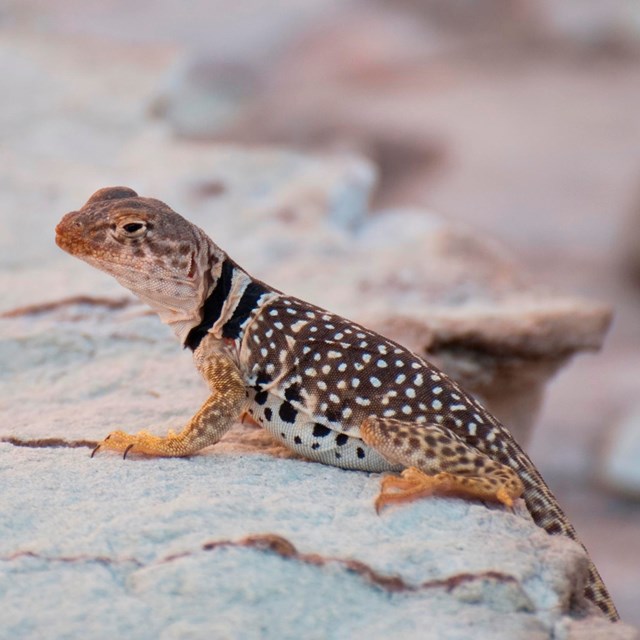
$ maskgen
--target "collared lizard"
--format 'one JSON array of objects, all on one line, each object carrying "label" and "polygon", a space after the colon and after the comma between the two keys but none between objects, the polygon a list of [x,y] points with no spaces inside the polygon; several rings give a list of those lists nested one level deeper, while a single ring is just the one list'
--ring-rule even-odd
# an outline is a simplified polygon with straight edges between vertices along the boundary
[{"label": "collared lizard", "polygon": [[[170,325],[184,347],[192,350],[195,363],[212,393],[182,431],[162,437],[143,432],[134,435],[115,430],[95,448],[157,456],[188,456],[218,441],[245,412],[287,447],[307,458],[344,468],[377,472],[402,471],[402,475],[384,477],[375,508],[428,495],[453,495],[511,505],[521,495],[535,522],[550,534],[561,534],[578,541],[577,534],[537,470],[504,426],[456,383],[432,365],[400,345],[364,327],[277,290],[250,276],[203,232],[159,200],[141,197],[125,186],[99,189],[80,210],[66,214],[56,228],[56,242],[62,249],[113,276],[157,312],[162,321]],[[593,562],[584,594],[612,620],[618,620],[618,613]]]}]

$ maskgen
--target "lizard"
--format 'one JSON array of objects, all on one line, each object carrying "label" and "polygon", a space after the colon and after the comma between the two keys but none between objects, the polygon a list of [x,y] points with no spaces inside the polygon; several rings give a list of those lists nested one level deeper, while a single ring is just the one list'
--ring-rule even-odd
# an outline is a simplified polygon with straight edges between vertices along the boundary
[{"label": "lizard", "polygon": [[[372,472],[402,472],[383,477],[375,509],[429,495],[446,495],[511,505],[521,496],[535,523],[552,535],[563,535],[580,543],[577,533],[534,465],[505,426],[451,378],[418,355],[367,328],[276,289],[249,275],[202,231],[158,199],[142,197],[128,187],[106,187],[95,192],[81,209],[66,214],[56,227],[56,242],[62,250],[109,274],[151,307],[173,330],[183,347],[192,351],[195,366],[206,381],[211,394],[180,432],[159,436],[144,431],[134,434],[114,430],[91,453],[104,450],[163,457],[186,457],[219,441],[238,419],[247,414],[285,446],[306,458],[342,468]],[[612,621],[619,620],[617,610],[594,564],[590,559],[584,595]]]}]

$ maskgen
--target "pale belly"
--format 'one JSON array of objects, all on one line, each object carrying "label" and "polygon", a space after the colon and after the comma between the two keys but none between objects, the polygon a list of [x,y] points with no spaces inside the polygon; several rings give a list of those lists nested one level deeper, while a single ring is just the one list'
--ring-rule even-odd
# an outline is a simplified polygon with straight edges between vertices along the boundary
[{"label": "pale belly", "polygon": [[250,416],[286,447],[304,457],[337,467],[374,472],[397,471],[403,467],[389,462],[376,451],[367,445],[354,433],[346,434],[328,425],[327,421],[318,422],[302,411],[293,409],[289,403],[271,394],[256,395],[248,410]]}]

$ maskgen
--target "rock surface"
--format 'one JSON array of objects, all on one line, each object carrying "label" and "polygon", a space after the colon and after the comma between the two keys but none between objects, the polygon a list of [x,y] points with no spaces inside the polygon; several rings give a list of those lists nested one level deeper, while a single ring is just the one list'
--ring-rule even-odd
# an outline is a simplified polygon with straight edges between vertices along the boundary
[{"label": "rock surface", "polygon": [[[189,460],[133,461],[107,455],[91,460],[86,449],[28,449],[0,443],[0,467],[13,469],[3,480],[3,516],[0,539],[0,589],[3,595],[2,637],[125,637],[135,633],[135,638],[385,638],[451,638],[472,636],[479,638],[547,638],[568,623],[569,602],[584,575],[585,557],[576,544],[547,536],[524,517],[460,501],[436,499],[378,516],[370,504],[378,483],[376,476],[346,472],[297,460],[280,460],[260,452],[236,456],[213,449]],[[71,431],[88,430],[74,417],[68,420]],[[633,638],[628,627],[622,637]]]},{"label": "rock surface", "polygon": [[[186,353],[180,351],[165,327],[137,307],[107,308],[95,304],[71,304],[34,314],[5,320],[1,357],[10,366],[3,384],[3,405],[11,399],[11,419],[0,444],[3,514],[0,524],[0,590],[3,594],[3,627],[8,638],[28,637],[54,629],[57,637],[105,637],[136,632],[137,638],[300,637],[300,629],[309,629],[308,637],[424,637],[427,620],[433,638],[479,637],[494,638],[545,638],[567,627],[586,567],[583,550],[568,540],[550,537],[533,524],[521,504],[515,513],[457,500],[435,499],[376,515],[372,505],[380,477],[374,474],[348,472],[294,458],[263,431],[239,425],[220,444],[188,460],[126,460],[105,453],[89,458],[90,443],[116,427],[134,431],[152,425],[155,433],[179,426],[207,394]],[[607,630],[633,638],[630,627],[608,625]]]}]

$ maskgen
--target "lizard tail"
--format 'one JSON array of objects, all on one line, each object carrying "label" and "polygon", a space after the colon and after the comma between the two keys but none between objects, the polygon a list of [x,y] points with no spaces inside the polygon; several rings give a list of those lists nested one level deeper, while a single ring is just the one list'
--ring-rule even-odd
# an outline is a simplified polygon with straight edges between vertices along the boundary
[{"label": "lizard tail", "polygon": [[[562,510],[553,494],[526,455],[521,452],[519,458],[519,468],[517,469],[525,487],[523,496],[528,509],[535,523],[552,535],[564,535],[577,542],[586,550],[585,546],[580,540],[575,530]],[[588,578],[584,590],[585,598],[596,605],[611,621],[618,621],[620,617],[613,601],[594,563],[590,559],[588,571]]]}]

